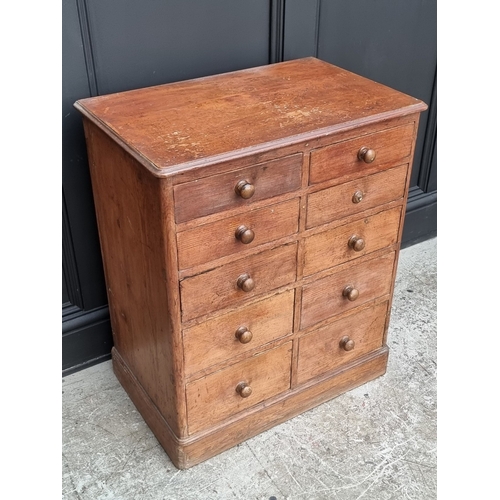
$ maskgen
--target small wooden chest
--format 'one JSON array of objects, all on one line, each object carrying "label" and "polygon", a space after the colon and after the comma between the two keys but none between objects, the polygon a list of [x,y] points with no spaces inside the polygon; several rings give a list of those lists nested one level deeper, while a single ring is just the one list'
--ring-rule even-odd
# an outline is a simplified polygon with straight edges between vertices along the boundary
[{"label": "small wooden chest", "polygon": [[188,468],[260,432],[385,373],[388,354],[386,337],[419,116],[427,107],[421,101],[312,57],[247,70],[81,100],[74,105],[83,115],[114,339],[113,366],[119,380],[177,468]]}]

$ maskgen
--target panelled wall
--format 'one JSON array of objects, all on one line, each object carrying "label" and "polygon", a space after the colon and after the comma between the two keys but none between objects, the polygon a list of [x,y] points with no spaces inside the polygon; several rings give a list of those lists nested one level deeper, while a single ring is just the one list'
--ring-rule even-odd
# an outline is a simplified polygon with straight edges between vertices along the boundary
[{"label": "panelled wall", "polygon": [[436,166],[436,2],[424,0],[399,1],[395,0],[231,0],[151,0],[144,2],[129,0],[63,0],[63,103],[63,191],[62,195],[63,273],[62,294],[63,304],[63,373],[69,373],[109,358],[112,344],[104,279],[81,118],[72,105],[77,99],[220,73],[312,55],[421,99],[429,105],[429,110],[422,114],[406,216],[403,244],[408,245],[435,235],[437,198]]}]

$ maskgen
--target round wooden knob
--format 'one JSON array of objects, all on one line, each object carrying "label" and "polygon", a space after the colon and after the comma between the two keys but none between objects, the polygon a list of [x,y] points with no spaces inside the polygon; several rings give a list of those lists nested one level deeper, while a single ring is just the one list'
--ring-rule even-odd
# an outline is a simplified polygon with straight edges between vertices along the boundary
[{"label": "round wooden knob", "polygon": [[253,290],[255,286],[255,282],[254,281],[250,276],[250,275],[246,273],[240,276],[239,275],[237,282],[237,286],[242,290],[246,292],[249,292]]},{"label": "round wooden knob", "polygon": [[235,189],[236,193],[242,198],[247,199],[251,198],[254,195],[255,191],[255,186],[246,180],[241,180],[236,184]]},{"label": "round wooden knob", "polygon": [[235,337],[243,344],[249,343],[252,340],[253,336],[252,332],[247,329],[246,327],[242,326],[237,329],[235,333]]},{"label": "round wooden knob", "polygon": [[352,249],[357,252],[362,251],[365,247],[365,240],[361,237],[357,235],[352,235],[348,242],[348,246]]},{"label": "round wooden knob", "polygon": [[236,387],[236,391],[242,398],[246,398],[250,396],[252,393],[252,388],[245,382],[240,382]]},{"label": "round wooden knob", "polygon": [[344,288],[343,292],[343,296],[347,298],[350,301],[355,301],[359,296],[359,291],[351,285],[349,285]]},{"label": "round wooden knob", "polygon": [[371,163],[375,160],[376,156],[376,152],[374,150],[367,147],[362,147],[358,152],[358,158],[366,163]]},{"label": "round wooden knob", "polygon": [[350,351],[354,349],[355,343],[352,339],[349,338],[349,336],[344,336],[340,341],[339,346],[346,351]]},{"label": "round wooden knob", "polygon": [[354,193],[352,198],[352,202],[356,204],[361,202],[363,199],[363,195],[362,191],[359,190]]},{"label": "round wooden knob", "polygon": [[251,243],[254,239],[255,235],[254,231],[252,229],[248,228],[244,225],[240,225],[237,229],[235,233],[235,237],[243,244],[247,244]]}]

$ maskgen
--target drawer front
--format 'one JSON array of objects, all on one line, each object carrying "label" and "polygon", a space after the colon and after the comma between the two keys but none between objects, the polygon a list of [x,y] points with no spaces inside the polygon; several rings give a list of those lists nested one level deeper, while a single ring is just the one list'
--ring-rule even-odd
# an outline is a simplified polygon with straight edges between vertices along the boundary
[{"label": "drawer front", "polygon": [[[380,257],[365,261],[303,287],[301,321],[301,328],[303,329],[335,315],[359,306],[371,300],[389,293],[391,289],[393,268],[395,259],[395,252],[391,252]],[[350,301],[347,295],[348,286],[355,290],[350,296],[355,299]]]},{"label": "drawer front", "polygon": [[405,190],[408,165],[402,165],[392,169],[360,179],[313,193],[308,196],[307,211],[307,220],[306,227],[310,228],[361,212],[379,205],[403,198]]},{"label": "drawer front", "polygon": [[[368,173],[389,168],[409,157],[411,153],[414,134],[414,123],[370,134],[312,151],[310,159],[310,184],[313,184],[333,179],[337,179],[362,177]],[[367,163],[357,156],[362,148],[366,148],[375,152],[375,158],[371,163]]]},{"label": "drawer front", "polygon": [[384,302],[348,316],[338,321],[331,323],[300,338],[299,345],[297,376],[297,383],[300,384],[337,368],[382,346],[388,302]]},{"label": "drawer front", "polygon": [[241,303],[250,298],[288,284],[296,280],[296,254],[297,244],[293,243],[257,254],[231,263],[187,279],[180,282],[182,310],[182,319],[186,321],[218,309]]},{"label": "drawer front", "polygon": [[[292,342],[289,342],[279,347],[262,353],[251,358],[188,384],[186,389],[189,433],[192,434],[217,423],[221,420],[234,414],[257,404],[269,398],[285,391],[290,388],[290,377]],[[241,383],[249,387],[238,393],[238,387]],[[247,394],[251,388],[251,395]]]},{"label": "drawer front", "polygon": [[184,330],[185,372],[189,375],[223,361],[258,347],[281,337],[291,334],[293,326],[294,298],[294,290],[290,290],[265,299],[257,303],[242,307],[235,311]]},{"label": "drawer front", "polygon": [[309,275],[357,258],[392,245],[397,241],[400,220],[402,207],[396,207],[342,226],[306,238],[304,244],[305,251],[304,256],[304,275]]},{"label": "drawer front", "polygon": [[177,234],[179,268],[184,269],[229,255],[296,233],[298,229],[299,205],[299,199],[294,199],[283,203],[269,206],[198,227]]},{"label": "drawer front", "polygon": [[[246,168],[174,186],[175,212],[175,218],[178,223],[230,209],[243,206],[250,206],[253,202],[269,198],[297,190],[301,185],[302,153],[298,153],[293,155]],[[241,195],[237,193],[237,185],[241,182],[242,189]]]}]

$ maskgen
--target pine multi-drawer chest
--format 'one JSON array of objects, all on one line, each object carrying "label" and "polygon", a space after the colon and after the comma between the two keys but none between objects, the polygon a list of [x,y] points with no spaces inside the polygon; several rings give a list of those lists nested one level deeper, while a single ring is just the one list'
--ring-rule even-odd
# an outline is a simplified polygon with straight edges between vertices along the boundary
[{"label": "pine multi-drawer chest", "polygon": [[75,105],[83,116],[113,331],[113,368],[121,383],[177,468],[188,468],[260,432],[385,373],[388,354],[386,339],[412,161],[420,113],[426,109],[424,102],[314,58],[307,58],[230,73],[80,100]]}]

